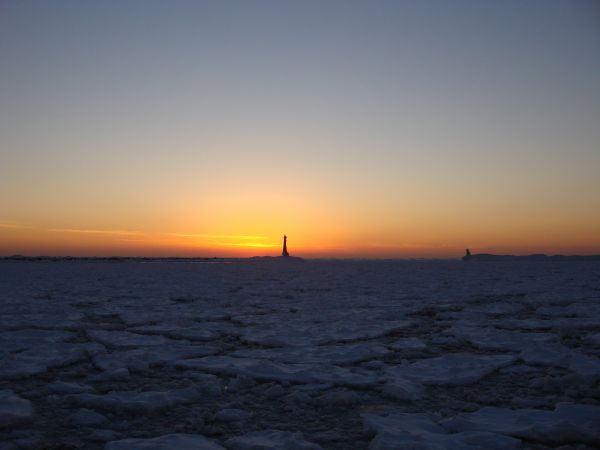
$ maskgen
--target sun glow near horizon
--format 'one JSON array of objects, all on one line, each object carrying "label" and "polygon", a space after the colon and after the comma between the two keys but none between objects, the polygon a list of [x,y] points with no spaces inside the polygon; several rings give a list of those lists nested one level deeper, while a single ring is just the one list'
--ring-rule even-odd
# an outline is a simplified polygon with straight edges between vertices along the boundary
[{"label": "sun glow near horizon", "polygon": [[[268,255],[278,256],[282,248],[283,233],[259,235],[234,233],[235,234],[159,231],[147,231],[124,229],[44,228],[12,222],[10,227],[0,228],[0,254],[7,256],[14,254],[61,256],[157,256],[242,257]],[[369,235],[344,237],[340,235],[329,234],[328,240],[323,233],[313,230],[311,235],[305,230],[294,230],[285,233],[289,236],[288,247],[292,255],[310,257],[365,257],[378,258],[411,257],[459,257],[467,246],[478,251],[523,254],[543,252],[547,253],[578,254],[600,253],[600,248],[589,247],[593,230],[586,236],[558,245],[549,238],[538,235],[536,239],[531,232],[519,239],[512,233],[510,238],[488,245],[491,238],[474,233],[470,242],[454,243],[451,237],[445,241],[438,239],[434,241],[400,239],[395,234]]]}]

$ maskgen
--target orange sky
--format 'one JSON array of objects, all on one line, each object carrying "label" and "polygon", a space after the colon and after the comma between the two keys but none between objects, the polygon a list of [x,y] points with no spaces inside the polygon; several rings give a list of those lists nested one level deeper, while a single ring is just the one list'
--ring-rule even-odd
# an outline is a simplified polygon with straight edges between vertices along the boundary
[{"label": "orange sky", "polygon": [[486,2],[463,0],[452,2],[308,2],[4,2],[0,16],[0,198],[0,255],[124,255],[243,256],[280,254],[283,233],[289,236],[290,253],[307,257],[459,257],[467,246],[474,252],[600,254],[600,36],[594,8],[586,2]]},{"label": "orange sky", "polygon": [[[288,244],[291,254],[307,257],[368,257],[383,258],[406,257],[459,257],[467,246],[475,252],[515,253],[522,254],[541,252],[571,254],[585,254],[600,253],[600,246],[589,245],[597,236],[594,229],[590,228],[587,235],[581,232],[581,227],[572,235],[572,239],[565,239],[569,234],[567,226],[562,230],[546,230],[525,224],[509,223],[493,228],[488,226],[483,233],[477,222],[457,229],[441,226],[422,225],[406,223],[395,230],[381,228],[381,234],[374,233],[367,228],[363,230],[344,230],[339,221],[328,222],[325,216],[322,223],[306,221],[289,227]],[[281,253],[282,234],[277,231],[286,228],[277,217],[269,223],[255,223],[239,229],[266,230],[264,234],[224,234],[197,232],[193,229],[189,230],[178,229],[167,231],[135,229],[87,228],[45,228],[13,222],[0,222],[0,254],[99,256],[205,256],[242,257],[260,255],[277,255]],[[465,231],[470,233],[470,242],[465,237]],[[221,228],[234,231],[235,226]]]}]

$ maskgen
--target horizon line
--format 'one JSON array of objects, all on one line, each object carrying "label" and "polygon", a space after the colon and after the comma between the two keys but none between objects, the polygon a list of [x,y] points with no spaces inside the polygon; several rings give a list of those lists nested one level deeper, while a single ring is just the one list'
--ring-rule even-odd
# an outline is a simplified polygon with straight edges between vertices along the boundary
[{"label": "horizon line", "polygon": [[[33,260],[37,259],[54,260],[66,259],[71,260],[172,260],[244,260],[265,258],[267,259],[271,258],[276,259],[283,258],[279,255],[226,256],[188,256],[183,256],[171,255],[167,256],[147,255],[108,255],[104,256],[96,255],[33,255],[14,254],[10,255],[0,255],[0,260]],[[450,256],[389,256],[385,257],[371,256],[334,256],[300,257],[293,255],[296,258],[312,260],[462,260],[464,255]],[[563,254],[559,253],[551,254],[542,253],[510,254],[473,253],[472,256],[481,255],[520,257],[543,256],[547,257],[586,258],[593,257],[600,258],[600,253],[582,254]]]}]

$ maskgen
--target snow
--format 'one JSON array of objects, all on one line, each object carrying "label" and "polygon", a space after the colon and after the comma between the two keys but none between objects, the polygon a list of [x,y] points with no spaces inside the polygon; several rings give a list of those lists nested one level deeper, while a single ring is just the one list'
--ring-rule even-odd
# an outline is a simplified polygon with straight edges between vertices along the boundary
[{"label": "snow", "polygon": [[137,348],[104,354],[100,354],[93,357],[93,365],[99,369],[107,371],[124,368],[134,371],[142,371],[147,370],[151,367],[156,366],[172,365],[181,359],[201,357],[218,353],[218,348],[210,345],[183,345],[179,343],[154,347],[150,349],[144,348]]},{"label": "snow", "polygon": [[487,432],[462,432],[450,433],[425,414],[413,414],[397,413],[384,416],[369,414],[363,414],[363,426],[367,434],[375,436],[369,447],[370,450],[395,450],[400,448],[426,450],[472,450],[495,449],[499,450],[520,448],[520,440],[498,434]]},{"label": "snow", "polygon": [[482,313],[491,316],[495,316],[510,315],[519,313],[525,309],[525,306],[519,303],[506,302],[495,302],[491,303],[480,304],[473,306],[469,306],[464,310],[469,312]]},{"label": "snow", "polygon": [[225,444],[228,450],[321,450],[320,445],[305,441],[301,433],[296,433],[274,430],[259,431],[251,432],[241,436],[229,439]]},{"label": "snow", "polygon": [[442,385],[449,386],[470,384],[480,380],[500,368],[511,364],[517,359],[510,355],[483,355],[464,353],[448,354],[438,357],[419,360],[411,364],[395,366],[387,371],[390,377],[406,378],[413,381],[428,385]]},{"label": "snow", "polygon": [[529,409],[523,410],[512,410],[504,408],[487,407],[473,413],[463,414],[442,422],[443,427],[451,432],[465,431],[484,430],[525,439],[553,444],[584,443],[595,446],[600,445],[600,431],[598,427],[600,420],[600,406],[567,403],[559,403],[554,411],[536,410]]},{"label": "snow", "polygon": [[200,391],[194,388],[185,388],[174,390],[161,392],[153,391],[147,391],[139,392],[133,391],[113,392],[101,395],[95,394],[76,394],[67,396],[66,401],[76,405],[88,408],[109,411],[134,413],[135,414],[153,414],[180,404],[192,403],[202,397]]},{"label": "snow", "polygon": [[379,379],[376,375],[370,374],[356,373],[342,367],[308,364],[292,364],[276,363],[264,360],[249,358],[239,358],[227,356],[209,356],[204,358],[183,360],[176,363],[175,366],[182,369],[189,369],[202,370],[216,374],[233,376],[241,375],[263,381],[270,381],[300,383],[312,383],[327,382],[340,385],[359,386],[369,386],[378,383]]},{"label": "snow", "polygon": [[171,434],[149,439],[125,439],[108,443],[105,447],[105,450],[224,450],[224,448],[201,435],[183,434]]},{"label": "snow", "polygon": [[56,381],[47,385],[48,390],[55,394],[71,394],[88,393],[94,391],[93,387],[77,383],[69,382]]},{"label": "snow", "polygon": [[241,339],[248,343],[275,347],[317,345],[346,342],[378,338],[401,330],[411,326],[412,322],[405,320],[390,321],[390,323],[383,323],[373,320],[365,320],[364,323],[352,323],[348,324],[337,322],[322,323],[306,326],[305,322],[298,325],[292,324],[281,325],[277,324],[271,324],[267,327],[261,326],[248,326],[241,333]]},{"label": "snow", "polygon": [[47,372],[49,370],[54,368],[68,365],[85,360],[88,356],[85,345],[64,343],[42,344],[38,346],[29,348],[26,350],[5,355],[3,364],[0,370],[0,379],[18,379]]},{"label": "snow", "polygon": [[90,427],[99,426],[104,424],[108,421],[107,417],[94,411],[83,408],[67,418],[70,425],[75,426],[83,426]]},{"label": "snow", "polygon": [[520,352],[524,347],[537,342],[551,342],[557,340],[557,336],[549,333],[531,333],[496,329],[471,326],[458,325],[450,328],[450,333],[459,339],[463,340],[480,349],[485,350],[503,350],[513,352]]},{"label": "snow", "polygon": [[152,334],[161,335],[173,339],[183,339],[191,341],[209,341],[217,338],[219,336],[215,331],[198,326],[191,326],[184,324],[175,324],[171,325],[157,325],[143,326],[132,328],[133,332],[152,335]]},{"label": "snow", "polygon": [[570,349],[560,344],[535,344],[531,345],[526,345],[519,355],[519,358],[528,365],[536,365],[562,367],[568,367],[572,356],[572,353]]},{"label": "snow", "polygon": [[394,350],[423,350],[427,348],[427,344],[422,340],[418,338],[400,338],[393,343],[390,347]]},{"label": "snow", "polygon": [[0,262],[0,448],[164,448],[249,448],[351,450],[413,448],[450,449],[530,448],[545,450],[565,444],[583,450],[600,445],[594,424],[600,423],[600,264],[596,262],[495,262],[468,264],[458,261],[307,261],[297,264],[257,261],[213,261],[209,262],[124,261]]},{"label": "snow", "polygon": [[157,346],[167,344],[168,340],[162,336],[144,335],[123,331],[88,330],[86,333],[89,338],[110,347],[121,348],[149,346]]},{"label": "snow", "polygon": [[232,356],[247,358],[259,358],[277,362],[297,364],[351,364],[383,357],[392,352],[384,346],[376,343],[367,342],[358,344],[344,345],[329,345],[285,348],[238,350],[232,353]]},{"label": "snow", "polygon": [[251,413],[247,411],[239,409],[224,409],[217,412],[214,417],[215,421],[226,422],[235,422],[242,421],[246,420],[251,417]]},{"label": "snow", "polygon": [[31,403],[27,400],[20,397],[11,390],[0,390],[0,428],[7,427],[20,422],[26,421],[31,419],[33,413]]},{"label": "snow", "polygon": [[397,377],[385,384],[382,389],[382,393],[387,396],[397,400],[412,400],[410,401],[418,400],[424,396],[424,387],[417,383]]}]

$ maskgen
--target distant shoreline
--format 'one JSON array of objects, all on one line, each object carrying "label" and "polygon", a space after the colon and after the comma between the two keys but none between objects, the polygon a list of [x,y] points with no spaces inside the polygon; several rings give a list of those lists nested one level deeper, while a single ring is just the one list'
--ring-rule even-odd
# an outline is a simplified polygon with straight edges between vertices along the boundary
[{"label": "distant shoreline", "polygon": [[464,261],[548,261],[546,260],[555,261],[577,261],[586,260],[600,261],[600,255],[559,255],[561,254],[553,255],[539,254],[521,255],[507,255],[485,254],[467,254],[461,258]]},{"label": "distant shoreline", "polygon": [[[187,262],[210,263],[239,262],[259,262],[288,260],[288,258],[273,256],[229,257],[187,257],[171,256],[159,257],[150,256],[146,257],[142,256],[34,256],[13,255],[9,256],[0,256],[0,261],[27,262],[67,262],[71,261],[92,262]],[[357,257],[334,257],[308,258],[308,260],[323,261],[443,261],[470,261],[477,262],[500,261],[508,262],[525,261],[539,262],[544,261],[600,261],[600,255],[550,255],[542,254],[522,255],[473,254],[460,257],[437,258],[431,257],[379,258]],[[302,261],[306,258],[290,257],[289,261]]]}]

